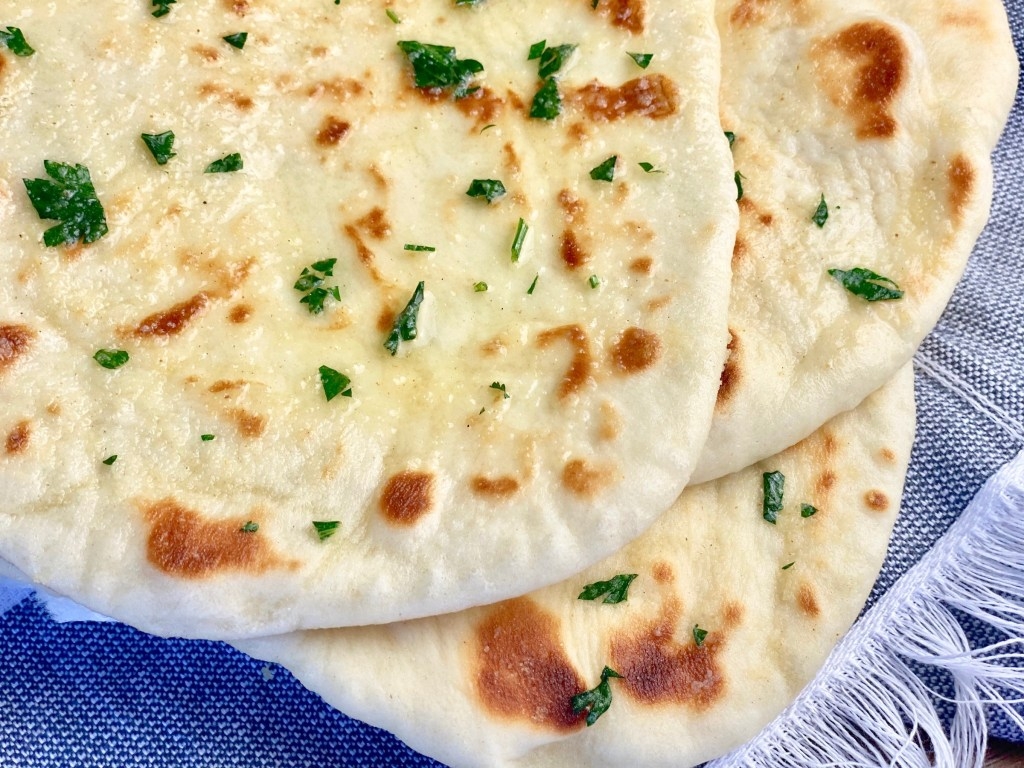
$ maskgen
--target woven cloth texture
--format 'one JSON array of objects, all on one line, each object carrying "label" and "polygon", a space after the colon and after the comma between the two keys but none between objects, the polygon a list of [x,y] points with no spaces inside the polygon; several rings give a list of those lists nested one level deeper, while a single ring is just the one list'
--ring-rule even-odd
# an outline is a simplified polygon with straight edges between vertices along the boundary
[{"label": "woven cloth texture", "polygon": [[[285,670],[248,659],[221,643],[157,639],[115,623],[57,624],[24,592],[0,593],[0,611],[15,603],[0,619],[0,766],[23,768],[94,766],[173,766],[177,768],[255,768],[261,766],[333,768],[344,766],[435,766],[439,764],[408,749],[389,734],[345,717],[302,688]],[[918,431],[902,509],[883,572],[872,594],[872,604],[942,535],[986,479],[1024,447],[1024,176],[1024,104],[1019,93],[1008,126],[995,154],[995,198],[990,222],[979,241],[965,275],[941,321],[917,354]],[[1017,51],[1024,49],[1024,0],[1007,1]],[[1020,741],[1024,736],[1009,723],[993,717],[992,734]],[[972,640],[980,646],[998,640],[976,627]]]}]

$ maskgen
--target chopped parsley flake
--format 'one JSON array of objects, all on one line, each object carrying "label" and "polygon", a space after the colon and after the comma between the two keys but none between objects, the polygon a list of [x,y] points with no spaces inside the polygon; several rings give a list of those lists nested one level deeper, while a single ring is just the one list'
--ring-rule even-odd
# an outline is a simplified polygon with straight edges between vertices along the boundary
[{"label": "chopped parsley flake", "polygon": [[488,291],[488,283],[482,281],[476,282],[473,286],[474,292],[484,292]]},{"label": "chopped parsley flake", "polygon": [[83,166],[44,160],[44,168],[50,179],[23,179],[29,199],[40,218],[62,222],[45,231],[43,238],[45,245],[52,247],[63,244],[70,245],[81,239],[85,243],[92,243],[108,233],[108,229],[103,208],[98,198],[88,169]]},{"label": "chopped parsley flake", "polygon": [[519,261],[521,255],[522,249],[529,227],[523,218],[519,217],[515,233],[511,248],[511,259],[514,263]]},{"label": "chopped parsley flake", "polygon": [[396,25],[401,23],[401,19],[393,9],[389,8],[385,10],[387,17]]},{"label": "chopped parsley flake", "polygon": [[240,32],[225,36],[222,39],[230,45],[240,50],[243,49],[246,43],[248,34],[247,32]]},{"label": "chopped parsley flake", "polygon": [[239,530],[244,533],[256,533],[259,529],[259,524],[254,522],[250,520],[243,524]]},{"label": "chopped parsley flake", "polygon": [[213,434],[205,434],[201,435],[201,441],[205,442],[209,442],[215,440],[215,435]]},{"label": "chopped parsley flake", "polygon": [[103,464],[109,466],[113,465],[119,457],[115,454],[108,457],[102,461]]},{"label": "chopped parsley flake", "polygon": [[306,304],[310,314],[319,314],[323,311],[325,302],[329,297],[333,297],[335,301],[340,301],[340,286],[324,287],[325,278],[333,276],[333,269],[336,261],[335,257],[316,262],[302,270],[299,277],[293,288],[304,294],[299,303]]},{"label": "chopped parsley flake", "polygon": [[164,165],[177,154],[172,150],[175,137],[173,131],[168,131],[157,134],[141,134],[141,138],[158,164]]},{"label": "chopped parsley flake", "polygon": [[587,712],[586,723],[589,728],[609,709],[612,699],[609,677],[621,678],[622,676],[610,668],[605,666],[601,674],[601,681],[595,688],[573,696],[571,700],[571,705],[574,713]]},{"label": "chopped parsley flake", "polygon": [[432,246],[415,244],[408,243],[404,245],[404,250],[408,251],[419,252],[435,252],[436,248]]},{"label": "chopped parsley flake", "polygon": [[313,521],[312,524],[317,534],[319,541],[323,541],[329,538],[337,532],[341,525],[340,521]]},{"label": "chopped parsley flake", "polygon": [[828,274],[840,282],[847,291],[870,302],[888,300],[894,300],[902,298],[904,293],[894,281],[865,268],[857,267],[847,271],[839,269],[829,269]]},{"label": "chopped parsley flake", "polygon": [[614,177],[615,168],[617,160],[617,155],[613,155],[594,168],[590,172],[590,178],[596,181],[602,181],[609,182],[613,181]]},{"label": "chopped parsley flake", "polygon": [[537,273],[534,278],[529,287],[527,291],[527,295],[532,295],[537,285],[539,277],[539,273]]},{"label": "chopped parsley flake", "polygon": [[724,134],[728,141],[729,147],[731,149],[736,139],[736,134],[731,131],[725,131]]},{"label": "chopped parsley flake", "polygon": [[529,114],[530,118],[552,120],[561,113],[562,102],[556,79],[549,76],[542,84],[533,98]]},{"label": "chopped parsley flake", "polygon": [[793,561],[789,563],[783,566],[782,566],[781,570],[787,570],[794,566],[795,565],[795,561]]},{"label": "chopped parsley flake", "polygon": [[319,375],[326,400],[330,401],[340,394],[342,397],[352,397],[351,381],[348,377],[334,369],[322,364],[319,368]]},{"label": "chopped parsley flake", "polygon": [[648,162],[639,162],[638,164],[645,173],[664,173],[664,171],[658,169],[652,164]]},{"label": "chopped parsley flake", "polygon": [[169,14],[171,5],[175,4],[177,0],[152,0],[152,5],[154,9],[151,16],[158,18]]},{"label": "chopped parsley flake", "polygon": [[546,40],[542,40],[530,46],[527,61],[532,60],[539,59],[546,48]]},{"label": "chopped parsley flake", "polygon": [[100,349],[94,354],[93,358],[98,364],[104,368],[112,370],[119,368],[126,364],[130,358],[129,353],[123,350],[105,349]]},{"label": "chopped parsley flake", "polygon": [[762,515],[764,520],[772,524],[777,524],[778,513],[782,510],[785,478],[780,471],[767,472],[762,474],[763,490],[763,496]]},{"label": "chopped parsley flake", "polygon": [[[575,44],[564,44],[559,46],[549,47],[545,47],[539,57],[539,77],[543,80],[552,76],[560,70],[576,48]],[[531,47],[531,55],[533,52],[533,47]]]},{"label": "chopped parsley flake", "polygon": [[702,647],[708,634],[708,631],[701,628],[695,623],[692,633],[696,647]]},{"label": "chopped parsley flake", "polygon": [[500,180],[488,179],[474,179],[467,190],[465,195],[476,198],[481,197],[486,199],[488,203],[492,203],[496,199],[506,194],[506,189]]},{"label": "chopped parsley flake", "polygon": [[239,153],[232,153],[222,158],[214,161],[205,168],[204,173],[225,173],[236,172],[243,169],[243,161]]},{"label": "chopped parsley flake", "polygon": [[384,346],[392,356],[396,355],[401,341],[410,341],[415,339],[417,335],[417,317],[419,309],[424,297],[424,282],[420,281],[406,306],[396,318],[391,331],[385,341]]},{"label": "chopped parsley flake", "polygon": [[601,282],[600,278],[596,275],[592,275],[588,278],[588,282],[591,288],[594,289],[598,288]]},{"label": "chopped parsley flake", "polygon": [[641,69],[647,69],[653,58],[653,54],[647,53],[637,53],[627,52],[628,54]]},{"label": "chopped parsley flake", "polygon": [[629,586],[638,574],[619,574],[606,581],[599,581],[585,585],[582,592],[578,595],[578,599],[592,601],[604,595],[603,603],[610,604],[616,604],[627,600],[627,594]]},{"label": "chopped parsley flake", "polygon": [[505,384],[497,381],[491,383],[489,388],[502,392],[503,399],[509,399],[510,395],[507,393]]},{"label": "chopped parsley flake", "polygon": [[444,90],[451,90],[455,99],[461,99],[478,89],[470,86],[473,76],[485,69],[480,62],[472,59],[459,60],[453,47],[420,43],[416,41],[399,41],[398,45],[405,54],[413,70],[415,86],[419,88],[438,88]]},{"label": "chopped parsley flake", "polygon": [[817,508],[812,505],[804,503],[801,507],[801,517],[804,518],[812,517],[814,515],[818,512]]},{"label": "chopped parsley flake", "polygon": [[5,30],[0,28],[0,45],[7,47],[14,55],[21,57],[27,57],[32,55],[36,52],[27,42],[21,29],[13,26],[8,26]]},{"label": "chopped parsley flake", "polygon": [[741,181],[746,178],[737,170],[734,175],[734,179],[737,189],[737,196],[736,200],[737,202],[741,200],[744,194],[743,186]]},{"label": "chopped parsley flake", "polygon": [[820,201],[811,219],[819,228],[823,228],[828,218],[829,213],[827,204],[823,194],[822,195]]}]

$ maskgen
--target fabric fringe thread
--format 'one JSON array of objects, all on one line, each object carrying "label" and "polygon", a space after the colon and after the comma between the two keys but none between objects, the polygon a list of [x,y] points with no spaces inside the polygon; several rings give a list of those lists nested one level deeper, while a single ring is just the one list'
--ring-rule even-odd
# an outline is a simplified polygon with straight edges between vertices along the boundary
[{"label": "fabric fringe thread", "polygon": [[[940,542],[864,615],[830,657],[814,682],[753,741],[731,754],[707,764],[707,768],[827,767],[982,768],[987,742],[986,708],[996,708],[1024,734],[1024,717],[1019,706],[1024,700],[1024,453],[1020,454],[991,478]],[[973,617],[1007,639],[983,648],[971,649],[961,622],[963,616]],[[952,681],[952,695],[936,692],[923,678],[936,679],[936,672]]]}]

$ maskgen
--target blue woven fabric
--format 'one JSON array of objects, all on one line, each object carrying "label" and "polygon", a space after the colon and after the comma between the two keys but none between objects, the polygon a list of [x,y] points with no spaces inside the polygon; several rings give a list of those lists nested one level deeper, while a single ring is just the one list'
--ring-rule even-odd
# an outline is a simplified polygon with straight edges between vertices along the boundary
[{"label": "blue woven fabric", "polygon": [[[30,599],[0,617],[0,766],[24,768],[91,766],[172,766],[184,768],[386,766],[438,766],[436,762],[414,753],[391,736],[333,711],[280,668],[270,669],[218,643],[156,639],[117,624],[56,624]],[[996,192],[992,220],[982,236],[964,279],[941,322],[920,350],[917,383],[919,427],[903,508],[883,573],[871,598],[875,600],[940,537],[989,475],[1024,447],[1024,215],[1024,104],[1019,94],[1007,130],[995,154]],[[1024,0],[1008,0],[1017,51],[1024,49]],[[1024,741],[1018,729],[995,717],[993,734]],[[977,626],[972,640],[981,646],[997,639]]]}]

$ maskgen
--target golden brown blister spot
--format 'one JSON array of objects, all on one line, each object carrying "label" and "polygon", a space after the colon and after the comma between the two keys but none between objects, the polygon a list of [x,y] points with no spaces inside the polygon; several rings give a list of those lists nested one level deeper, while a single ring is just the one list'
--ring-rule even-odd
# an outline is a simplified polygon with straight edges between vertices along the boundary
[{"label": "golden brown blister spot", "polygon": [[366,87],[358,79],[340,78],[316,81],[307,88],[306,95],[311,98],[327,97],[339,103],[343,103],[354,97],[361,96]]},{"label": "golden brown blister spot", "polygon": [[653,259],[650,257],[640,257],[633,260],[629,265],[629,270],[636,274],[645,276],[650,275],[653,267]]},{"label": "golden brown blister spot", "polygon": [[836,473],[830,469],[826,469],[818,475],[814,482],[814,488],[816,497],[826,497],[834,487],[838,479]]},{"label": "golden brown blister spot", "polygon": [[15,425],[7,434],[5,446],[6,453],[10,455],[21,453],[27,449],[31,435],[31,423],[27,420],[22,420]]},{"label": "golden brown blister spot", "polygon": [[562,211],[565,219],[568,224],[577,223],[584,223],[586,214],[586,202],[569,189],[563,189],[558,193],[557,200],[558,204]]},{"label": "golden brown blister spot", "polygon": [[743,604],[734,601],[730,601],[725,604],[722,615],[723,617],[722,625],[724,629],[732,629],[738,626],[742,621],[745,611]]},{"label": "golden brown blister spot", "polygon": [[0,54],[0,79],[2,79],[4,75],[5,70],[7,66],[7,61],[6,57],[2,54]]},{"label": "golden brown blister spot", "polygon": [[517,478],[507,475],[493,478],[479,475],[472,478],[471,483],[471,489],[477,495],[490,498],[501,499],[507,499],[516,493],[520,487]]},{"label": "golden brown blister spot", "polygon": [[388,332],[392,329],[397,313],[397,311],[393,305],[389,303],[385,303],[382,307],[378,315],[376,322],[376,327],[379,332]]},{"label": "golden brown blister spot", "polygon": [[46,409],[47,413],[53,416],[57,416],[61,415],[62,411],[61,403],[55,400],[47,404]]},{"label": "golden brown blister spot", "polygon": [[376,164],[371,164],[368,169],[368,171],[376,186],[383,191],[387,191],[390,185],[388,179]]},{"label": "golden brown blister spot", "polygon": [[799,610],[809,617],[814,618],[818,617],[821,612],[820,606],[814,588],[809,584],[803,581],[798,588],[797,593],[797,603]]},{"label": "golden brown blister spot", "polygon": [[664,561],[657,561],[652,568],[652,577],[654,581],[660,584],[669,584],[674,582],[675,578],[674,570],[670,564]]},{"label": "golden brown blister spot", "polygon": [[184,506],[171,497],[157,501],[139,505],[150,530],[147,540],[147,558],[152,566],[170,576],[188,579],[197,579],[232,571],[260,574],[271,568],[286,565],[272,552],[262,529],[255,532],[243,532],[241,527],[250,520],[259,523],[255,516],[216,521],[206,520],[197,512]]},{"label": "golden brown blister spot", "polygon": [[892,449],[886,448],[882,448],[879,452],[879,457],[881,461],[887,464],[894,464],[897,459],[897,455]]},{"label": "golden brown blister spot", "polygon": [[[646,0],[606,0],[596,6],[599,13],[608,19],[613,26],[634,34],[643,33],[646,16]],[[586,0],[593,7],[593,0]]]},{"label": "golden brown blister spot", "polygon": [[672,303],[672,297],[667,295],[654,298],[648,301],[646,305],[648,312],[652,314]]},{"label": "golden brown blister spot", "polygon": [[948,203],[953,219],[958,223],[962,221],[964,213],[972,198],[975,181],[975,171],[969,159],[962,154],[958,154],[950,161],[947,171],[947,178],[949,186],[948,193]]},{"label": "golden brown blister spot", "polygon": [[664,119],[678,112],[680,100],[679,87],[669,78],[658,73],[630,80],[620,86],[608,86],[596,81],[575,89],[568,90],[565,94],[565,104],[571,108],[582,110],[592,122],[611,122],[630,117],[644,117],[652,119]]},{"label": "golden brown blister spot", "polygon": [[474,629],[473,657],[475,690],[481,704],[491,715],[521,721],[533,726],[564,733],[581,729],[586,715],[572,712],[571,698],[586,689],[584,682],[568,658],[561,640],[561,629],[557,618],[526,597],[500,603],[489,611]]},{"label": "golden brown blister spot", "polygon": [[833,103],[845,112],[856,124],[856,137],[863,140],[894,137],[898,127],[890,109],[905,79],[908,55],[905,45],[897,31],[880,21],[865,21],[856,23],[815,44],[813,51],[819,62],[819,81]]},{"label": "golden brown blister spot", "polygon": [[206,309],[209,303],[209,296],[201,291],[190,299],[179,303],[166,310],[154,313],[142,320],[134,330],[135,335],[141,337],[166,337],[180,333],[194,318],[201,315]]},{"label": "golden brown blister spot", "polygon": [[495,337],[481,345],[481,353],[489,357],[505,355],[507,352],[507,345],[505,340],[500,337]]},{"label": "golden brown blister spot", "polygon": [[[384,277],[375,264],[375,257],[373,252],[366,244],[363,240],[359,230],[355,225],[349,224],[344,227],[344,232],[353,243],[356,249],[357,256],[362,264],[366,267],[374,281],[380,284],[384,284]],[[387,328],[390,328],[390,320]]]},{"label": "golden brown blister spot", "polygon": [[248,111],[252,109],[254,105],[252,98],[241,92],[223,85],[215,83],[205,83],[199,87],[198,92],[201,97],[212,99],[226,105],[231,106],[241,111]]},{"label": "golden brown blister spot", "polygon": [[586,385],[591,382],[594,364],[587,335],[581,326],[574,324],[555,328],[542,332],[538,337],[538,343],[543,349],[560,340],[566,341],[571,345],[573,352],[569,367],[560,382],[558,392],[559,399],[564,399],[569,396],[577,393]]},{"label": "golden brown blister spot", "polygon": [[255,414],[240,408],[236,408],[229,411],[229,415],[233,420],[240,434],[245,438],[254,439],[261,437],[264,433],[266,428],[267,419],[263,416]]},{"label": "golden brown blister spot", "polygon": [[731,264],[733,271],[736,271],[744,260],[749,251],[749,246],[744,238],[737,234],[734,244],[732,255]]},{"label": "golden brown blister spot", "polygon": [[391,233],[391,228],[386,216],[386,212],[377,205],[365,215],[356,221],[354,225],[374,239],[379,240],[386,239]]},{"label": "golden brown blister spot", "polygon": [[560,243],[560,255],[565,266],[571,270],[575,270],[589,262],[590,256],[588,252],[584,250],[578,239],[577,234],[572,230],[565,230],[562,235]]},{"label": "golden brown blister spot", "polygon": [[562,475],[562,483],[564,487],[576,496],[591,499],[597,496],[614,481],[613,471],[605,467],[596,467],[582,459],[571,459],[564,465]]},{"label": "golden brown blister spot", "polygon": [[209,46],[199,44],[192,46],[191,50],[204,60],[210,62],[215,62],[219,60],[221,56],[219,51]]},{"label": "golden brown blister spot", "polygon": [[628,231],[634,242],[641,243],[650,243],[655,240],[656,234],[649,226],[642,222],[636,221],[626,221],[623,225],[624,229]]},{"label": "golden brown blister spot", "polygon": [[228,10],[234,13],[240,17],[244,17],[250,10],[250,4],[249,0],[222,0],[223,6]]},{"label": "golden brown blister spot", "polygon": [[27,353],[36,337],[36,333],[26,325],[16,324],[0,323],[0,375],[12,368],[16,361]]},{"label": "golden brown blister spot", "polygon": [[245,387],[247,383],[245,380],[240,379],[236,380],[216,380],[208,389],[209,392],[214,394],[218,393],[234,391]]},{"label": "golden brown blister spot", "polygon": [[316,136],[316,143],[322,147],[333,147],[338,145],[349,133],[351,129],[351,124],[332,115],[328,115],[322,121]]},{"label": "golden brown blister spot", "polygon": [[506,101],[485,86],[462,98],[454,101],[455,106],[467,117],[474,121],[475,127],[480,128],[495,121],[501,114],[505,106]]},{"label": "golden brown blister spot", "polygon": [[433,495],[435,480],[433,473],[418,471],[403,471],[394,475],[388,480],[383,489],[380,502],[380,511],[387,522],[400,526],[411,526],[431,510],[433,503]]},{"label": "golden brown blister spot", "polygon": [[514,176],[518,175],[521,171],[521,161],[512,143],[507,141],[502,147],[503,163],[507,171]]},{"label": "golden brown blister spot", "polygon": [[234,324],[241,324],[246,322],[253,314],[253,310],[248,304],[238,304],[232,308],[229,314],[229,321]]},{"label": "golden brown blister spot", "polygon": [[766,13],[766,6],[773,0],[740,0],[740,2],[735,6],[730,14],[730,23],[735,26],[740,27],[748,27],[760,22],[764,21]]},{"label": "golden brown blister spot", "polygon": [[867,492],[864,497],[865,504],[870,509],[877,512],[886,511],[889,507],[889,500],[884,492],[874,489]]},{"label": "golden brown blister spot", "polygon": [[656,333],[635,327],[630,327],[621,333],[613,344],[610,355],[613,368],[617,373],[625,375],[635,375],[650,368],[656,364],[661,357],[662,347],[660,338]]},{"label": "golden brown blister spot", "polygon": [[701,646],[697,646],[690,635],[685,642],[677,642],[673,637],[680,609],[678,603],[668,603],[659,619],[618,631],[611,639],[611,666],[624,678],[616,681],[623,692],[637,702],[647,705],[679,704],[700,711],[710,708],[725,694],[725,679],[717,658],[725,643],[724,630],[711,631]]},{"label": "golden brown blister spot", "polygon": [[602,401],[600,408],[600,415],[598,433],[598,437],[603,441],[612,441],[616,439],[621,435],[623,427],[623,417],[616,407],[611,403],[607,401]]},{"label": "golden brown blister spot", "polygon": [[741,343],[738,335],[733,329],[729,328],[730,339],[727,346],[728,354],[721,374],[715,407],[716,411],[723,411],[727,408],[743,378],[743,366],[740,358],[741,352]]}]

